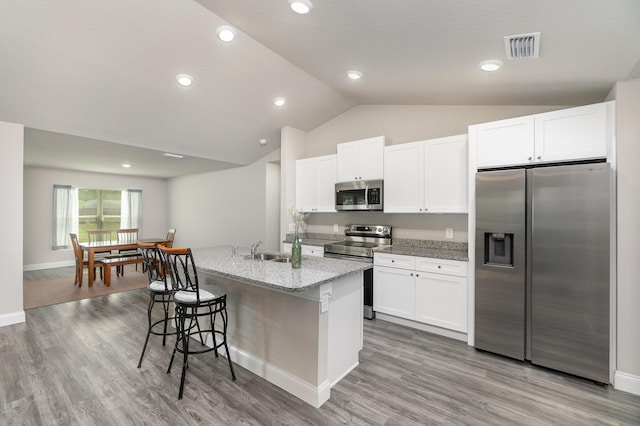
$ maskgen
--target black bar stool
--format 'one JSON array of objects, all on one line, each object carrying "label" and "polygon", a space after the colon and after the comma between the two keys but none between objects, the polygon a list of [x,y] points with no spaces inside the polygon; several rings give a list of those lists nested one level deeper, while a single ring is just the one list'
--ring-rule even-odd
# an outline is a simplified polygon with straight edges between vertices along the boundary
[{"label": "black bar stool", "polygon": [[[190,248],[170,248],[158,246],[171,272],[171,279],[175,288],[174,298],[176,313],[177,338],[167,372],[169,374],[177,351],[183,354],[183,365],[178,399],[182,399],[186,373],[188,366],[188,355],[193,354],[199,354],[214,351],[217,359],[219,347],[224,347],[231,372],[232,380],[236,379],[228,347],[226,334],[228,319],[226,307],[226,291],[223,287],[215,285],[207,285],[207,291],[199,287],[197,272]],[[202,343],[196,348],[190,347],[191,334],[196,329]],[[202,333],[211,333],[213,340],[213,347],[207,347]],[[208,318],[209,322],[203,330],[198,318]],[[221,327],[215,328],[217,317],[221,319]],[[219,344],[216,335],[220,337]]]},{"label": "black bar stool", "polygon": [[[170,305],[173,300],[173,286],[165,271],[161,254],[156,244],[150,244],[138,242],[138,248],[142,254],[149,281],[148,289],[150,297],[148,308],[148,328],[145,341],[138,365],[140,369],[148,342],[151,334],[163,336],[162,343],[164,347],[166,341],[166,336],[177,334],[177,331],[172,331],[167,329],[168,323],[176,318],[174,317],[169,317]],[[156,302],[162,304],[163,312],[163,318],[152,323],[152,312]]]}]

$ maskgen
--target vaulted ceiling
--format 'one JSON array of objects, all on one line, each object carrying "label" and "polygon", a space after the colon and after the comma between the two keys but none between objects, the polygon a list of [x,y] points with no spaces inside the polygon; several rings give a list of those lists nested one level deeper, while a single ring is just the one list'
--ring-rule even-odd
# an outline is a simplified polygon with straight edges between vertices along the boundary
[{"label": "vaulted ceiling", "polygon": [[[640,0],[484,0],[400,0],[312,0],[315,6],[307,16],[292,13],[287,0],[55,0],[5,0],[0,3],[0,120],[25,124],[28,130],[25,146],[25,164],[120,173],[154,175],[142,165],[146,160],[153,171],[153,160],[167,152],[185,154],[187,165],[155,173],[161,177],[249,164],[279,146],[280,128],[286,125],[308,131],[357,105],[579,105],[603,101],[616,82],[640,76]],[[508,60],[505,56],[504,36],[537,32],[541,34],[539,58]],[[236,39],[226,44],[216,38],[216,28],[229,24],[237,29]],[[504,61],[504,68],[492,73],[480,71],[478,63],[488,58]],[[174,77],[182,72],[192,75],[195,83],[186,88],[178,86]],[[364,76],[356,82],[346,77],[347,70],[358,69]],[[128,154],[141,167],[121,170]],[[90,163],[87,157],[101,149],[101,162]],[[287,98],[284,107],[275,107],[271,101],[277,97]]]}]

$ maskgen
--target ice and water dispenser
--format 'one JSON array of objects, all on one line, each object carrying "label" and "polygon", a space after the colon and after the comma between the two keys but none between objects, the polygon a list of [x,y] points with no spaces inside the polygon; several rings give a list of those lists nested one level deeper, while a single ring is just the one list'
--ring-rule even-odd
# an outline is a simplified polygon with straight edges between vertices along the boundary
[{"label": "ice and water dispenser", "polygon": [[513,233],[491,233],[489,232],[484,234],[485,249],[484,252],[484,264],[491,266],[508,266],[513,267]]}]

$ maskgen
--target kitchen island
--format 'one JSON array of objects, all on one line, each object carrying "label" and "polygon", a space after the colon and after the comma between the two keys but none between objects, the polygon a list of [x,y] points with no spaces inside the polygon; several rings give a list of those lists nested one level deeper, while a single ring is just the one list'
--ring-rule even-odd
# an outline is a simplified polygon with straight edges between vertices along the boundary
[{"label": "kitchen island", "polygon": [[233,246],[192,249],[202,288],[206,289],[209,284],[223,285],[227,290],[227,305],[229,317],[228,335],[231,357],[234,362],[317,408],[329,399],[331,388],[359,364],[358,355],[363,343],[363,271],[372,267],[371,264],[324,258],[303,257],[301,269],[292,269],[290,263],[246,258],[250,249],[238,249],[232,258]]}]

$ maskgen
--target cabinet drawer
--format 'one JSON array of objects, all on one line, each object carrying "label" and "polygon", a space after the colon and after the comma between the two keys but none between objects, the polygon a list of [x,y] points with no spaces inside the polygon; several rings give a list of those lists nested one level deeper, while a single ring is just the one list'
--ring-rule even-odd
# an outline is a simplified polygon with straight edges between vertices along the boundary
[{"label": "cabinet drawer", "polygon": [[301,245],[301,254],[310,256],[323,257],[324,255],[324,248],[320,246]]},{"label": "cabinet drawer", "polygon": [[428,258],[417,257],[415,268],[418,271],[458,276],[465,277],[467,276],[467,262]]},{"label": "cabinet drawer", "polygon": [[385,266],[390,267],[407,269],[414,270],[415,268],[415,257],[411,256],[397,255],[388,254],[384,253],[374,253],[374,265]]}]

